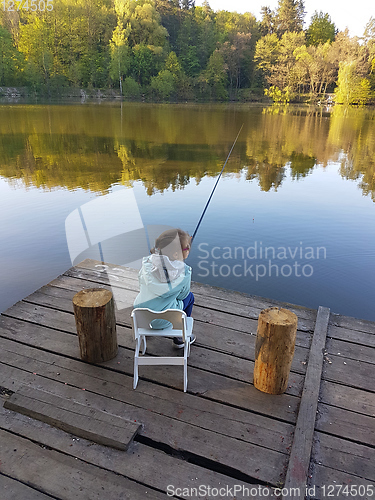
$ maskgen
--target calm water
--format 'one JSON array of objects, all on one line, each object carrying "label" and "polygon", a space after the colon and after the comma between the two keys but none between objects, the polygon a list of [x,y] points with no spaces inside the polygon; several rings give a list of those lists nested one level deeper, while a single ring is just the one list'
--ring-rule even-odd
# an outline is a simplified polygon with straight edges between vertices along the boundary
[{"label": "calm water", "polygon": [[213,106],[116,104],[36,105],[0,105],[0,189],[1,273],[0,312],[29,294],[87,256],[136,267],[161,226],[178,226],[192,233],[240,126],[245,125],[196,237],[194,248],[187,262],[192,266],[195,281],[316,308],[321,304],[338,313],[375,320],[375,111],[366,109],[333,109],[293,108],[283,111],[255,106]]}]

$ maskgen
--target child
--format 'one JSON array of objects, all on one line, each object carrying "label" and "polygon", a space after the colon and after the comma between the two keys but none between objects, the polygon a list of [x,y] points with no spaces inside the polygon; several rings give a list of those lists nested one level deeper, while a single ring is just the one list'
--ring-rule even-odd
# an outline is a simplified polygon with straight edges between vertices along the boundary
[{"label": "child", "polygon": [[[192,269],[183,262],[189,256],[191,238],[188,233],[179,229],[172,229],[164,232],[156,239],[155,246],[151,251],[151,255],[143,258],[139,278],[140,292],[134,301],[134,307],[141,308],[147,308],[157,311],[162,311],[168,309],[177,309],[184,310],[187,316],[191,316],[195,296],[190,291]],[[171,324],[164,320],[153,320],[152,328],[163,329]],[[178,349],[184,346],[182,338],[173,338],[174,344]],[[194,334],[191,339],[191,343],[195,341]]]}]

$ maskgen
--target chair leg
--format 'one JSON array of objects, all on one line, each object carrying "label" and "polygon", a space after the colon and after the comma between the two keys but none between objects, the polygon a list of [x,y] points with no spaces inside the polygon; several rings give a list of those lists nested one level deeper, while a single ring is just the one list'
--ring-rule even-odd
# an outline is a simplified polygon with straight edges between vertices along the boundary
[{"label": "chair leg", "polygon": [[141,344],[142,346],[142,342],[143,340],[143,344],[142,355],[144,355],[146,351],[147,346],[146,341],[146,337],[144,334],[141,338]]},{"label": "chair leg", "polygon": [[133,385],[133,389],[136,389],[138,382],[138,358],[135,358],[134,363],[134,372]]},{"label": "chair leg", "polygon": [[187,392],[187,382],[188,384],[187,375],[187,361],[185,358],[184,367],[184,392]]},{"label": "chair leg", "polygon": [[134,370],[133,385],[133,389],[136,389],[138,381],[138,360],[140,348],[140,341],[139,337],[136,341],[136,345],[134,359]]},{"label": "chair leg", "polygon": [[187,381],[188,383],[187,376],[187,358],[189,354],[190,344],[190,343],[188,340],[185,344],[184,349],[184,392],[188,391],[187,390]]}]

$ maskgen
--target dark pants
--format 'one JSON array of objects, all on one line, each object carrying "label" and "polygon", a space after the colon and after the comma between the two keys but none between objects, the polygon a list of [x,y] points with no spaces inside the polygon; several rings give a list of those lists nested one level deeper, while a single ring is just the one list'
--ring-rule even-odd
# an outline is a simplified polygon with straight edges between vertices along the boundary
[{"label": "dark pants", "polygon": [[183,300],[183,309],[187,316],[190,317],[191,315],[194,302],[194,296],[192,292],[189,292],[189,295],[184,299]]}]

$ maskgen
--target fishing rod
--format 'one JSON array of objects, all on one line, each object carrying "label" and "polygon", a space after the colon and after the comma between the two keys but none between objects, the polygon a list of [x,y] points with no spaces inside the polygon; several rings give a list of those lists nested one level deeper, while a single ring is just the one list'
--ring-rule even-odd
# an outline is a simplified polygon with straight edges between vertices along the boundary
[{"label": "fishing rod", "polygon": [[192,244],[200,225],[207,209],[215,190],[222,174],[228,161],[233,149],[242,130],[243,126],[243,124],[242,124],[230,150],[225,162],[218,177],[207,202],[199,220],[191,239],[191,244]]}]

